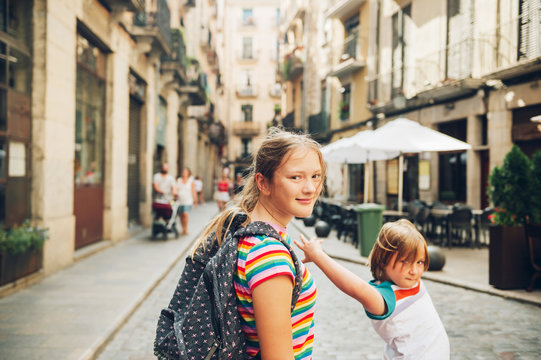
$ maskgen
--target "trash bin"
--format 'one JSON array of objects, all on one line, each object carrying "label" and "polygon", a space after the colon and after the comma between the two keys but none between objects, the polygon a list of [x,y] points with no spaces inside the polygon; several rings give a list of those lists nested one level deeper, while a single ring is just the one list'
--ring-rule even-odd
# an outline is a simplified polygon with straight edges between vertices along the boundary
[{"label": "trash bin", "polygon": [[367,203],[363,204],[359,204],[355,208],[357,215],[357,232],[361,255],[365,257],[369,256],[370,253],[377,238],[382,225],[382,214],[384,209],[383,205],[372,203]]}]

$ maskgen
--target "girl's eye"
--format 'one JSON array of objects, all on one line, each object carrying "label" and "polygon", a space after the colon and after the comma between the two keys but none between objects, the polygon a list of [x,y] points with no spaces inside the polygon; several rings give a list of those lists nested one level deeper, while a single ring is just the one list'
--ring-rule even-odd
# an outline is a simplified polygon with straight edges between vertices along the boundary
[{"label": "girl's eye", "polygon": [[419,260],[417,263],[421,265],[425,263],[425,261],[423,260]]},{"label": "girl's eye", "polygon": [[292,176],[291,178],[295,180],[299,180],[300,178],[300,176]]},{"label": "girl's eye", "polygon": [[315,174],[311,177],[314,179],[318,179],[322,176],[319,174]]}]

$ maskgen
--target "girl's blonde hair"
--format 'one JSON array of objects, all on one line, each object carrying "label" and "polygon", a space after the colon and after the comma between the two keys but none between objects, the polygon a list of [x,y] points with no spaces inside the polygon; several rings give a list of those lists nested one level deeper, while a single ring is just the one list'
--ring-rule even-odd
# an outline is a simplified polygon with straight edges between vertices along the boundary
[{"label": "girl's blonde hair", "polygon": [[395,260],[404,259],[410,261],[414,261],[417,256],[417,252],[420,244],[424,247],[425,259],[425,272],[428,268],[429,264],[429,256],[426,242],[424,238],[413,224],[408,219],[401,219],[397,221],[385,223],[380,230],[377,241],[374,245],[369,257],[369,261],[371,272],[374,278],[379,281],[387,281],[389,280],[385,272],[385,267],[389,262],[394,253],[398,253]]},{"label": "girl's blonde hair", "polygon": [[[275,127],[271,127],[253,158],[252,164],[249,169],[249,173],[245,178],[245,184],[242,190],[235,198],[235,203],[230,206],[219,214],[211,221],[195,244],[192,250],[192,257],[201,246],[211,246],[215,240],[220,245],[231,224],[232,221],[237,214],[244,213],[248,216],[242,227],[251,221],[249,215],[253,210],[259,199],[260,192],[256,182],[255,176],[259,173],[272,182],[274,174],[290,154],[293,149],[304,148],[314,150],[318,156],[322,171],[320,190],[322,188],[326,170],[325,165],[320,149],[320,144],[305,134],[297,134],[285,131]],[[212,232],[216,232],[212,242],[208,243],[205,241]]]}]

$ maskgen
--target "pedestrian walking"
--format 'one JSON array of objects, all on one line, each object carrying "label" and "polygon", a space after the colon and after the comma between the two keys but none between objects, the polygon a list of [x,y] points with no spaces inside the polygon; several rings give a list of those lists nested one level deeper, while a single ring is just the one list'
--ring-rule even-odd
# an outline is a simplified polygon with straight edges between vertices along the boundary
[{"label": "pedestrian walking", "polygon": [[182,170],[181,177],[178,178],[176,182],[177,199],[179,207],[178,208],[178,213],[180,217],[181,227],[182,225],[182,231],[181,235],[186,235],[190,232],[188,230],[189,216],[189,212],[193,206],[197,206],[197,197],[195,184],[190,169],[186,167]]},{"label": "pedestrian walking", "polygon": [[194,180],[196,195],[197,193],[197,199],[198,203],[202,205],[204,204],[203,187],[203,183],[199,175],[196,175]]},{"label": "pedestrian walking", "polygon": [[[291,300],[296,273],[291,253],[280,240],[266,236],[247,236],[239,239],[237,266],[234,281],[241,324],[246,340],[246,355],[263,359],[312,359],[312,352],[314,332],[314,310],[316,294],[316,287],[308,270],[300,263],[303,276],[301,292],[292,312]],[[222,212],[211,222],[195,245],[193,253],[205,244],[208,235],[215,231],[217,240],[223,238],[222,229],[227,226],[226,221],[241,213],[249,215],[245,224],[258,221],[268,223],[290,244],[286,226],[294,216],[305,217],[312,213],[314,204],[321,191],[325,172],[324,162],[317,142],[305,135],[295,134],[271,128],[256,154],[242,191],[238,195],[233,206]]]},{"label": "pedestrian walking", "polygon": [[421,279],[422,273],[428,269],[429,257],[425,240],[413,224],[405,219],[384,224],[369,257],[370,269],[374,279],[368,283],[329,257],[321,247],[322,240],[315,238],[309,241],[300,235],[301,241],[294,241],[305,254],[304,262],[314,262],[339,289],[361,303],[375,330],[386,343],[383,359],[432,359],[445,360],[450,358],[450,348],[447,333]]},{"label": "pedestrian walking", "polygon": [[171,201],[173,197],[176,193],[175,188],[175,180],[173,176],[168,174],[169,167],[167,163],[163,163],[160,172],[154,174],[153,179],[153,187],[155,195],[155,200]]},{"label": "pedestrian walking", "polygon": [[230,194],[231,182],[228,176],[228,168],[223,168],[221,179],[217,183],[216,200],[220,211],[223,211],[225,209],[226,205],[230,200],[231,198]]}]

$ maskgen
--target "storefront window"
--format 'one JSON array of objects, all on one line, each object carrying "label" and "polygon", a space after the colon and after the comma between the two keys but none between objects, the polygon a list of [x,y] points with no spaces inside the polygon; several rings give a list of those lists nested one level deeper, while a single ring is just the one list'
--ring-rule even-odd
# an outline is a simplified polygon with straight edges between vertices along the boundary
[{"label": "storefront window", "polygon": [[26,46],[30,46],[31,38],[32,22],[28,21],[28,17],[32,10],[32,0],[0,0],[0,31],[4,32],[15,38]]},{"label": "storefront window", "polygon": [[105,54],[96,47],[89,43],[88,40],[79,35],[77,45],[77,55],[76,110],[75,143],[75,167],[74,172],[76,184],[82,185],[103,184],[104,140],[105,87]]},{"label": "storefront window", "polygon": [[6,67],[7,53],[7,48],[5,43],[0,41],[0,85],[5,85],[6,83],[6,75],[7,71]]},{"label": "storefront window", "polygon": [[21,93],[30,94],[31,86],[31,65],[30,58],[22,53],[10,47],[8,58],[9,74],[9,87]]}]

